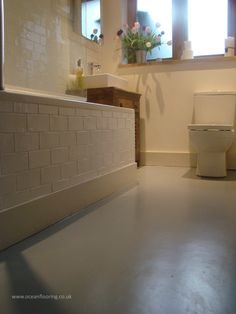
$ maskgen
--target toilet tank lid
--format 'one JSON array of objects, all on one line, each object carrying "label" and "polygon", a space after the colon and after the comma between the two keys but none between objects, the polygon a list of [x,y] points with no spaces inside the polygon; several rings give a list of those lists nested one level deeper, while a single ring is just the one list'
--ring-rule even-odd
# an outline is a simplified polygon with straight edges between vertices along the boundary
[{"label": "toilet tank lid", "polygon": [[193,130],[228,130],[226,131],[230,130],[233,130],[233,125],[227,124],[189,124],[188,127],[188,129]]}]

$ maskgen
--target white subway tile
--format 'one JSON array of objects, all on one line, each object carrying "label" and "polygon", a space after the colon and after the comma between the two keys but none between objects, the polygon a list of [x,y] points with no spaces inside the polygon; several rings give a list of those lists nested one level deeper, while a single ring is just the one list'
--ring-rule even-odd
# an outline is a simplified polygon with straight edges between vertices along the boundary
[{"label": "white subway tile", "polygon": [[44,114],[54,115],[58,115],[58,108],[57,106],[49,105],[39,105],[39,113]]},{"label": "white subway tile", "polygon": [[117,129],[117,119],[115,118],[109,118],[108,121],[108,128],[111,129]]},{"label": "white subway tile", "polygon": [[89,152],[88,145],[79,145],[75,146],[71,146],[69,152],[69,159],[71,160],[75,160],[87,158],[89,157]]},{"label": "white subway tile", "polygon": [[26,129],[26,116],[22,114],[10,113],[2,113],[0,116],[0,131],[15,132],[24,132]]},{"label": "white subway tile", "polygon": [[85,145],[90,143],[90,133],[87,131],[79,131],[81,132],[77,132],[77,144],[80,145]]},{"label": "white subway tile", "polygon": [[27,190],[23,191],[15,192],[5,195],[3,199],[4,204],[4,208],[7,208],[15,206],[23,203],[30,200],[30,194],[29,190]]},{"label": "white subway tile", "polygon": [[68,119],[67,117],[59,116],[53,116],[51,117],[50,118],[50,129],[56,131],[64,131],[68,129]]},{"label": "white subway tile", "polygon": [[16,176],[14,175],[8,175],[6,176],[1,176],[0,179],[0,196],[2,196],[6,194],[11,193],[15,191],[16,191]]},{"label": "white subway tile", "polygon": [[108,129],[108,118],[104,117],[97,117],[97,129]]},{"label": "white subway tile", "polygon": [[109,165],[103,168],[100,168],[98,171],[98,175],[100,176],[110,173],[108,172],[112,172],[114,169],[114,167],[112,163],[111,165]]},{"label": "white subway tile", "polygon": [[13,134],[1,133],[0,134],[0,152],[3,153],[9,153],[14,151],[14,136]]},{"label": "white subway tile", "polygon": [[83,180],[83,177],[81,175],[77,175],[69,179],[69,183],[71,186],[80,184]]},{"label": "white subway tile", "polygon": [[95,156],[95,155],[91,157],[91,162],[92,168],[93,170],[97,170],[103,167],[104,167],[104,162],[103,157],[102,155],[98,156]]},{"label": "white subway tile", "polygon": [[17,175],[17,190],[23,190],[31,188],[40,185],[40,170],[36,169],[37,170],[26,171],[28,172],[22,172],[21,174]]},{"label": "white subway tile", "polygon": [[110,146],[109,148],[106,143],[101,142],[97,141],[99,142],[94,143],[88,147],[89,149],[89,156],[91,157],[96,156],[100,156],[104,154],[106,152],[110,150]]},{"label": "white subway tile", "polygon": [[113,162],[113,157],[112,153],[108,153],[104,154],[104,166],[108,166],[112,164]]},{"label": "white subway tile", "polygon": [[85,173],[90,171],[91,167],[90,159],[80,159],[82,160],[78,160],[78,173],[80,174]]},{"label": "white subway tile", "polygon": [[76,133],[70,132],[62,132],[64,133],[60,134],[60,145],[63,146],[71,146],[76,145]]},{"label": "white subway tile", "polygon": [[15,136],[15,151],[18,152],[28,151],[35,150],[39,149],[39,134],[37,133],[16,133]]},{"label": "white subway tile", "polygon": [[83,117],[85,117],[89,116],[90,112],[90,110],[86,109],[76,109],[76,115]]},{"label": "white subway tile", "polygon": [[80,184],[84,182],[89,181],[97,177],[98,174],[96,170],[91,170],[90,168],[90,171],[85,173],[81,173],[81,174],[70,179],[70,183],[71,185],[75,185]]},{"label": "white subway tile", "polygon": [[52,164],[63,163],[67,161],[68,161],[68,148],[62,147],[57,148],[53,149],[51,153],[52,159]]},{"label": "white subway tile", "polygon": [[116,118],[122,118],[123,114],[123,113],[119,111],[119,112],[114,111],[113,113],[113,117]]},{"label": "white subway tile", "polygon": [[116,152],[114,153],[113,154],[113,163],[116,167],[117,166],[120,164],[121,160],[121,158],[120,154],[121,156],[120,152]]},{"label": "white subway tile", "polygon": [[10,153],[8,154],[3,154],[1,161],[2,166],[1,164],[2,172],[3,174],[7,174],[22,171],[27,170],[29,166],[28,161],[28,153]]},{"label": "white subway tile", "polygon": [[120,118],[117,120],[118,124],[117,127],[120,129],[125,128],[125,119]]},{"label": "white subway tile", "polygon": [[28,130],[31,131],[48,131],[49,129],[49,116],[43,115],[35,115],[31,114],[33,115],[28,115],[27,120],[28,126]]},{"label": "white subway tile", "polygon": [[42,184],[49,183],[57,181],[61,178],[61,175],[60,166],[58,165],[54,166],[53,166],[42,168],[41,171],[41,180]]},{"label": "white subway tile", "polygon": [[76,161],[71,161],[73,162],[68,162],[63,164],[61,167],[61,174],[63,179],[75,176],[77,173],[77,166]]},{"label": "white subway tile", "polygon": [[133,124],[131,119],[126,119],[125,127],[129,129],[131,128]]},{"label": "white subway tile", "polygon": [[78,131],[83,129],[83,119],[80,117],[69,117],[69,130],[74,130]]},{"label": "white subway tile", "polygon": [[102,111],[100,110],[90,110],[90,116],[99,117],[103,116],[102,115]]},{"label": "white subway tile", "polygon": [[9,101],[0,101],[0,112],[13,112],[13,103]]},{"label": "white subway tile", "polygon": [[42,167],[47,166],[49,165],[51,160],[50,155],[50,151],[48,150],[37,150],[39,151],[35,151],[29,152],[29,165],[30,169]]},{"label": "white subway tile", "polygon": [[91,144],[93,144],[102,142],[102,131],[100,130],[92,130],[90,131],[91,133]]},{"label": "white subway tile", "polygon": [[19,113],[38,113],[38,104],[28,103],[20,103],[16,102],[15,104],[14,102],[14,112]]},{"label": "white subway tile", "polygon": [[92,130],[97,128],[97,124],[96,117],[88,117],[84,118],[84,129],[87,130]]},{"label": "white subway tile", "polygon": [[52,187],[54,192],[57,191],[67,188],[70,184],[70,183],[69,179],[64,179],[53,183],[53,187]]},{"label": "white subway tile", "polygon": [[102,131],[102,142],[111,143],[112,143],[113,139],[113,131],[111,130],[106,130]]},{"label": "white subway tile", "polygon": [[123,165],[133,162],[135,153],[134,146],[134,115],[107,109],[84,109],[37,104],[16,103],[8,108],[7,104],[2,105],[2,113],[0,117],[0,150],[2,154],[0,162],[2,177],[0,177],[0,209],[15,205],[31,199],[45,195],[94,178],[98,175],[103,175]]},{"label": "white subway tile", "polygon": [[52,192],[52,188],[51,184],[47,184],[49,185],[44,185],[33,188],[30,191],[31,197],[32,199],[35,198],[49,194]]},{"label": "white subway tile", "polygon": [[106,110],[102,111],[103,118],[104,117],[112,117],[113,116],[112,111],[108,110]]},{"label": "white subway tile", "polygon": [[44,133],[40,133],[40,147],[41,149],[54,148],[59,146],[59,137],[60,137],[59,133],[51,132],[42,132]]},{"label": "white subway tile", "polygon": [[64,107],[60,107],[59,110],[59,115],[63,115],[74,116],[76,112],[76,109],[75,108],[71,108],[67,107],[69,108]]}]

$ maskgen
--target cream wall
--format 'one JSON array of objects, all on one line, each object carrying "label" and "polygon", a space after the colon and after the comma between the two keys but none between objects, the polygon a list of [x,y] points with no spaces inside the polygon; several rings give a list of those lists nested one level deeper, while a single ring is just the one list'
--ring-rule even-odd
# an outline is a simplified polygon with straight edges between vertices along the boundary
[{"label": "cream wall", "polygon": [[[113,0],[108,1],[104,0],[104,22],[106,35],[105,39],[103,61],[103,68],[108,72],[120,75],[129,81],[129,90],[137,92],[142,94],[140,111],[141,119],[141,143],[142,159],[145,164],[184,165],[194,165],[196,158],[190,154],[194,151],[190,145],[188,136],[187,125],[192,122],[193,116],[193,94],[195,91],[218,90],[236,90],[236,61],[230,61],[226,59],[222,61],[203,61],[183,62],[168,64],[162,64],[139,66],[118,66],[122,61],[122,54],[119,48],[120,44],[115,35],[118,29],[125,23],[127,16],[125,11],[126,5],[126,0],[119,1]],[[228,164],[230,168],[236,169],[236,138],[228,154]],[[109,12],[113,12],[112,16]]]},{"label": "cream wall", "polygon": [[[120,68],[117,72],[129,81],[129,89],[141,93],[141,108],[140,112],[141,116],[141,151],[144,152],[143,159],[146,164],[155,163],[165,163],[165,155],[167,164],[191,164],[191,156],[187,154],[193,151],[189,142],[187,125],[193,122],[193,93],[197,91],[218,90],[236,90],[236,65],[234,61],[223,61],[215,64],[198,61],[194,63],[181,63],[177,65],[166,65],[162,64],[149,66]],[[228,156],[230,168],[236,168],[236,138],[229,152]],[[171,152],[173,158],[169,157]]]},{"label": "cream wall", "polygon": [[30,0],[13,0],[9,1],[5,1],[5,84],[40,90],[48,91],[54,93],[64,93],[66,88],[66,82],[68,74],[74,70],[77,60],[81,57],[85,64],[91,61],[101,64],[101,47],[83,38],[73,31],[73,1],[67,0]]},{"label": "cream wall", "polygon": [[189,149],[188,133],[186,130],[188,124],[192,122],[193,114],[193,93],[197,91],[218,90],[236,90],[236,68],[222,69],[223,68],[213,69],[207,69],[207,64],[205,70],[198,70],[199,65],[194,66],[197,68],[188,70],[182,62],[182,69],[176,70],[175,65],[171,66],[164,65],[136,67],[118,70],[120,74],[129,80],[129,89],[138,92],[142,92],[141,107],[141,119],[145,120],[143,132],[145,132],[144,141],[142,143],[142,150],[179,151],[185,151]]},{"label": "cream wall", "polygon": [[122,53],[121,44],[119,38],[117,38],[116,34],[119,29],[122,28],[125,23],[127,23],[127,0],[103,0],[103,23],[104,43],[102,51],[102,72],[117,73],[118,66],[122,59]]}]

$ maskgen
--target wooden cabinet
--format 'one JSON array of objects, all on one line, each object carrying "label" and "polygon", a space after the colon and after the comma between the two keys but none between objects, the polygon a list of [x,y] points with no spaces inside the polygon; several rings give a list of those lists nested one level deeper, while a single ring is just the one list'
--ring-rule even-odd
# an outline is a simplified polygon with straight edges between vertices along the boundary
[{"label": "wooden cabinet", "polygon": [[127,91],[113,87],[105,87],[103,88],[93,88],[87,90],[87,100],[90,102],[98,103],[121,107],[130,108],[135,110],[135,160],[139,167],[140,157],[140,98],[141,94],[136,93]]}]

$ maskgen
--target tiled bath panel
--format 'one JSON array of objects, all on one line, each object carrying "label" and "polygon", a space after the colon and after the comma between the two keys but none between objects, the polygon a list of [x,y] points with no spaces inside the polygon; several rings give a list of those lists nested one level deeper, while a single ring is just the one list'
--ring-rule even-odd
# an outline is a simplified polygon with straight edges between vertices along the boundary
[{"label": "tiled bath panel", "polygon": [[236,307],[236,262],[235,253],[236,233],[235,229],[236,219],[235,205],[236,201],[236,172],[229,172],[228,177],[220,180],[202,179],[195,176],[195,169],[151,166],[140,168],[138,172],[138,185],[129,190],[105,199],[79,213],[16,245],[0,254],[0,312],[10,314],[27,313],[61,314],[169,314],[234,314]]},{"label": "tiled bath panel", "polygon": [[74,102],[66,102],[59,105],[49,105],[52,100],[48,100],[48,104],[35,99],[34,103],[1,100],[0,105],[0,210],[8,208],[57,191],[94,178],[113,171],[134,162],[134,115],[133,110],[93,104]]}]

